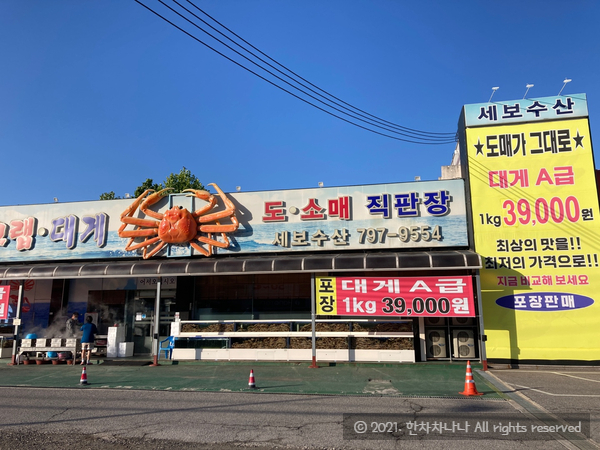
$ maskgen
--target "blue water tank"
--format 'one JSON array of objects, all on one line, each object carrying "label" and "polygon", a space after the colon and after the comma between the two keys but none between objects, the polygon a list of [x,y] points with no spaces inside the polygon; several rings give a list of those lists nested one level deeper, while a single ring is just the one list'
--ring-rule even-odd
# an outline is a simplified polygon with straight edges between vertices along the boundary
[{"label": "blue water tank", "polygon": [[28,339],[37,339],[37,334],[33,333],[28,333],[30,334],[27,334],[25,338]]},{"label": "blue water tank", "polygon": [[58,357],[58,353],[54,351],[48,351],[47,353],[47,357],[51,358],[55,358]]}]

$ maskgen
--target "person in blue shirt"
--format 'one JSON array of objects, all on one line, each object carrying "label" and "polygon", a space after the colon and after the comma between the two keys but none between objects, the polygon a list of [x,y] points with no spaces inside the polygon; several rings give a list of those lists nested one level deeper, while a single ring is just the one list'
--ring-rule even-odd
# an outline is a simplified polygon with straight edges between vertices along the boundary
[{"label": "person in blue shirt", "polygon": [[90,364],[91,351],[93,347],[95,339],[95,336],[98,332],[96,325],[92,323],[92,319],[91,315],[86,317],[86,322],[81,328],[82,333],[81,344],[81,365]]}]

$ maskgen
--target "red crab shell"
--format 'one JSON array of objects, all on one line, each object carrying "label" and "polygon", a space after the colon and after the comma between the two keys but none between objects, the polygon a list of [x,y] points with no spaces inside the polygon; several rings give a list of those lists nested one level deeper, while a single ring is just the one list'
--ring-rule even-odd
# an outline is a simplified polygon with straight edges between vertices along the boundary
[{"label": "red crab shell", "polygon": [[158,228],[158,237],[164,242],[171,244],[178,244],[190,241],[197,235],[197,225],[196,221],[192,215],[187,209],[175,206],[165,212],[162,220]]}]

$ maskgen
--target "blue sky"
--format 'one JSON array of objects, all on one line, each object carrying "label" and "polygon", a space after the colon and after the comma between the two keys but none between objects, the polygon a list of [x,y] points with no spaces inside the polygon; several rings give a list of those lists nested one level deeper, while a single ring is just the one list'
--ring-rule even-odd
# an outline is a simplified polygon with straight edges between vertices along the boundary
[{"label": "blue sky", "polygon": [[[216,182],[225,192],[270,190],[350,185],[438,179],[441,166],[450,163],[454,145],[420,145],[398,141],[365,131],[324,113],[265,82],[203,46],[132,0],[5,0],[0,3],[0,148],[4,159],[1,205],[27,204],[96,200],[102,192],[132,193],[147,177],[161,183],[169,173],[188,168],[205,184]],[[493,100],[522,99],[528,83],[534,84],[527,97],[556,96],[566,78],[572,79],[562,94],[588,93],[592,137],[600,134],[594,126],[600,119],[600,84],[598,80],[600,45],[600,6],[597,2],[531,1],[484,2],[480,1],[303,0],[299,1],[263,0],[193,0],[195,4],[257,48],[317,86],[364,111],[403,126],[436,133],[455,132],[462,104],[488,102],[492,86],[500,86]],[[186,29],[238,61],[244,61],[188,24]],[[139,0],[171,19],[175,16],[156,0]]]}]

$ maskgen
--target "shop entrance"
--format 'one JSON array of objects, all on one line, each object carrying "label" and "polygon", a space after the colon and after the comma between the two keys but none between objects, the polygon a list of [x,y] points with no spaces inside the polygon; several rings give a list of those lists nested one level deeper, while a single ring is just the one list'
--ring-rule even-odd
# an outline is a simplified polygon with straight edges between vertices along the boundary
[{"label": "shop entrance", "polygon": [[[156,291],[141,290],[136,292],[129,309],[131,312],[127,320],[130,325],[133,332],[134,354],[141,355],[151,355],[152,353],[155,313]],[[175,290],[162,290],[161,293],[159,326],[159,339],[161,340],[170,335],[170,325],[174,320],[174,313],[171,312],[171,306],[175,304]]]}]

